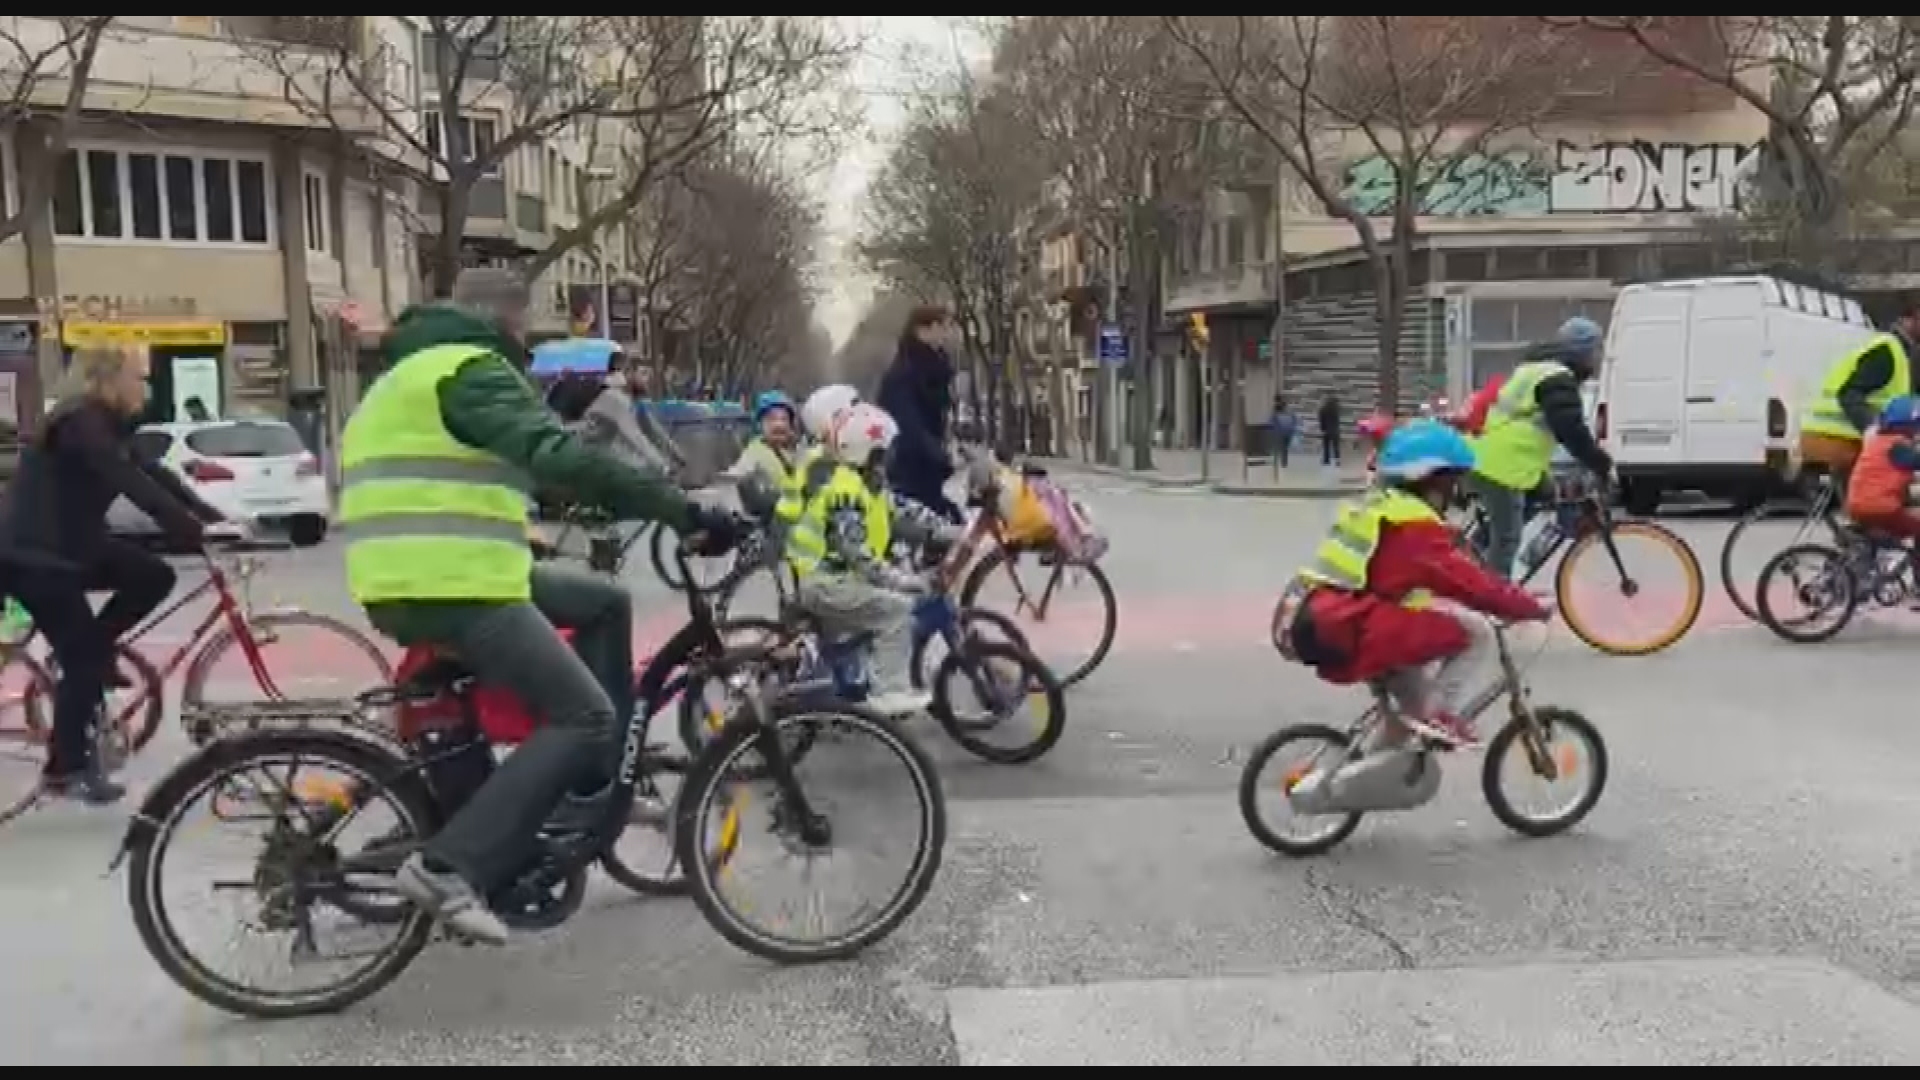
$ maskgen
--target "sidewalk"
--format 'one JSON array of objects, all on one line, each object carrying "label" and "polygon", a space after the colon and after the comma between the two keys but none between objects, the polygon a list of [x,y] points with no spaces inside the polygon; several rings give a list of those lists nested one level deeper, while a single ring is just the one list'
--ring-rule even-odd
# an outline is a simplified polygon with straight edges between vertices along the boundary
[{"label": "sidewalk", "polygon": [[[1232,496],[1290,498],[1342,498],[1358,492],[1364,485],[1364,474],[1357,459],[1335,469],[1322,468],[1317,458],[1296,457],[1287,469],[1277,469],[1273,463],[1259,459],[1247,466],[1238,452],[1212,452],[1204,470],[1200,451],[1156,448],[1153,456],[1155,468],[1148,472],[1089,462],[1076,458],[1034,458],[1037,462],[1060,471],[1123,478],[1160,487],[1206,487],[1218,494]],[[1122,460],[1130,460],[1130,451],[1123,451]]]}]

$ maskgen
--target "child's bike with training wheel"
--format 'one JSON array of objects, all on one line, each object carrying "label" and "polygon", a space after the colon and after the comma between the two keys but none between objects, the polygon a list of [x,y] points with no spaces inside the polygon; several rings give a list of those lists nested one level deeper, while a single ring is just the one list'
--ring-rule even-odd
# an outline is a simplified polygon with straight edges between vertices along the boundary
[{"label": "child's bike with training wheel", "polygon": [[[1412,733],[1400,720],[1400,711],[1382,684],[1370,684],[1374,704],[1345,730],[1318,724],[1294,725],[1274,733],[1255,749],[1241,777],[1238,798],[1243,819],[1256,839],[1272,850],[1293,858],[1328,853],[1356,830],[1365,814],[1413,810],[1433,800],[1443,778],[1439,756],[1450,748]],[[1506,698],[1509,719],[1487,742],[1481,788],[1497,821],[1528,837],[1554,836],[1580,823],[1598,803],[1608,778],[1608,755],[1600,732],[1579,713],[1561,707],[1532,704],[1522,668],[1510,649],[1507,626],[1493,622],[1501,675],[1462,712],[1470,721]],[[1532,815],[1515,806],[1505,770],[1510,758],[1533,776],[1551,782],[1578,776],[1584,781],[1570,800],[1553,812]],[[1276,646],[1291,620],[1284,600],[1275,618]],[[1298,829],[1262,804],[1268,795]],[[1574,750],[1583,745],[1585,761]]]}]

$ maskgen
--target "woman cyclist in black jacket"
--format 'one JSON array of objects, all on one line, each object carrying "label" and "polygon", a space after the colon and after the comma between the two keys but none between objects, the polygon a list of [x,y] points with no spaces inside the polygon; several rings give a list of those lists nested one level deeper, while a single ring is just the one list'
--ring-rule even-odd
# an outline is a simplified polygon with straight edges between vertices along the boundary
[{"label": "woman cyclist in black jacket", "polygon": [[[105,522],[108,506],[123,495],[148,514],[172,539],[198,545],[205,526],[222,518],[159,462],[139,460],[129,445],[135,419],[146,406],[149,357],[143,346],[79,350],[71,365],[78,391],[51,410],[39,435],[23,448],[19,466],[0,501],[0,591],[17,598],[48,642],[61,672],[44,781],[47,792],[101,805],[117,801],[125,791],[105,776],[93,751],[92,729],[111,676],[114,644],[165,600],[175,583],[175,572],[157,556],[109,535]],[[88,592],[109,591],[113,594],[96,615],[88,600]]]}]

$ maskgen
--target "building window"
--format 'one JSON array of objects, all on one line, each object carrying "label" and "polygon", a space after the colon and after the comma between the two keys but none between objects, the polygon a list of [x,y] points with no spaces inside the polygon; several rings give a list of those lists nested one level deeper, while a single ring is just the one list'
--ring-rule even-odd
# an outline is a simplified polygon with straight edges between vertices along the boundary
[{"label": "building window", "polygon": [[52,205],[54,230],[59,236],[115,240],[262,245],[271,243],[266,164],[261,160],[85,147],[68,150],[58,162]]},{"label": "building window", "polygon": [[[486,157],[498,141],[498,124],[490,117],[462,116],[460,122],[460,141],[449,149],[443,136],[444,115],[436,106],[428,114],[425,135],[427,147],[434,156],[444,158],[450,162],[469,161]],[[482,174],[490,177],[499,176],[499,163],[495,162]]]},{"label": "building window", "polygon": [[309,253],[324,254],[332,250],[332,236],[329,193],[326,177],[320,173],[310,170],[303,172],[303,203],[305,242]]}]

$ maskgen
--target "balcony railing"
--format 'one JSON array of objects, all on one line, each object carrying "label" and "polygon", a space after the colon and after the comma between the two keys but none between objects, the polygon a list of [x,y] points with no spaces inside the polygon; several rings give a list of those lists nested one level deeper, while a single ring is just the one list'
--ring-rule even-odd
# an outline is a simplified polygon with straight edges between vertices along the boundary
[{"label": "balcony railing", "polygon": [[361,40],[360,27],[361,16],[291,15],[241,15],[219,17],[232,34],[244,39],[346,51],[354,50]]},{"label": "balcony railing", "polygon": [[1164,300],[1165,309],[1171,314],[1224,307],[1259,307],[1271,304],[1274,296],[1273,264],[1249,262],[1176,276],[1169,283]]}]

